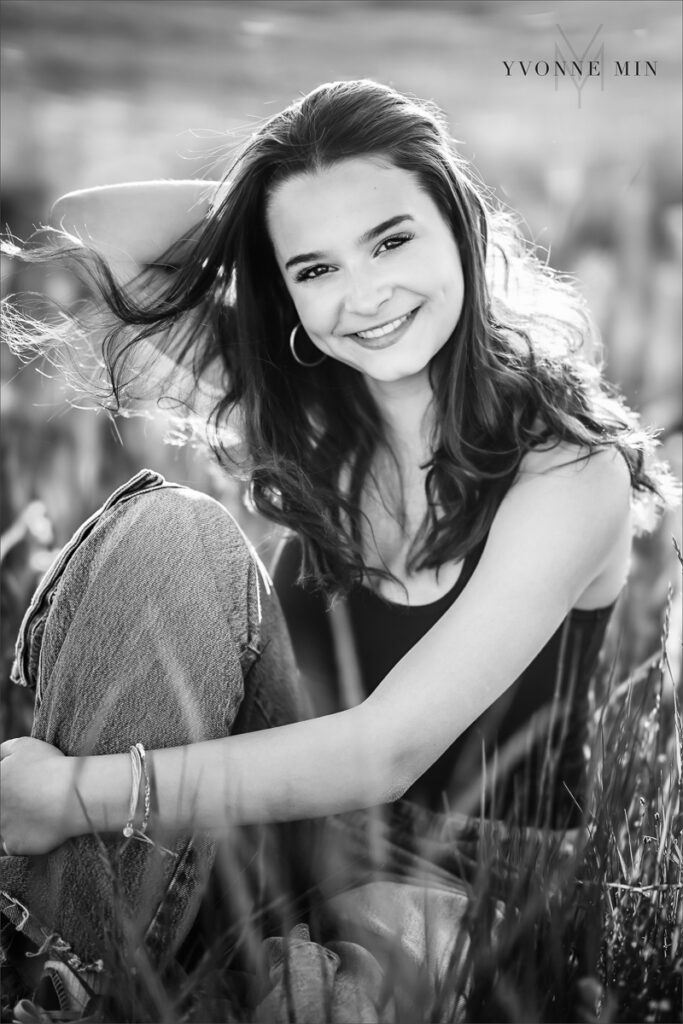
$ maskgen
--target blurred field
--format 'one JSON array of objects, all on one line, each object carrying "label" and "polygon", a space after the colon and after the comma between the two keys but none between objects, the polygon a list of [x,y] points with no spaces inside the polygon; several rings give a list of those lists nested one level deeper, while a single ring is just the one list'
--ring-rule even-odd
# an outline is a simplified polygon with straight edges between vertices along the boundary
[{"label": "blurred field", "polygon": [[[0,0],[2,22],[0,119],[3,225],[20,238],[46,218],[52,201],[67,190],[133,179],[219,175],[230,131],[245,130],[323,80],[369,76],[437,101],[485,181],[524,218],[526,232],[559,270],[576,275],[602,332],[608,376],[661,434],[664,454],[681,477],[681,4],[677,2],[564,2],[388,0]],[[669,672],[650,669],[632,693],[623,686],[596,734],[601,759],[595,778],[595,832],[558,879],[536,848],[516,854],[522,880],[509,897],[495,957],[491,957],[489,874],[497,852],[483,858],[473,900],[471,1020],[675,1020],[680,1000],[681,778],[675,769],[672,690],[680,686],[680,575],[670,536],[680,536],[679,515],[673,512],[656,533],[636,543],[632,578],[611,628],[605,671],[616,685],[659,648],[668,589],[671,584]],[[2,347],[0,498],[2,632],[0,638],[0,739],[28,731],[32,714],[28,695],[8,683],[14,637],[35,582],[76,526],[119,484],[146,465],[222,499],[267,556],[275,541],[273,529],[246,511],[238,484],[217,473],[198,449],[164,444],[165,422],[129,418],[113,424],[103,415],[69,407],[66,387],[43,366],[23,366]],[[503,61],[571,59],[567,39],[580,57],[593,35],[610,70],[603,84],[588,81],[580,96],[571,81],[505,76]],[[129,997],[136,1009],[150,1002],[143,973],[136,979],[124,963],[112,983],[115,1020]],[[2,295],[47,286],[37,272],[7,261],[2,266]],[[615,79],[611,67],[615,59],[657,61],[657,77]],[[201,1000],[193,1017],[182,1003],[126,1019],[205,1020]],[[405,1020],[434,1019],[415,988],[415,1006]],[[57,277],[49,288],[68,297],[70,283]]]},{"label": "blurred field", "polygon": [[[70,189],[139,178],[220,174],[211,164],[232,129],[247,128],[324,79],[370,76],[436,100],[447,113],[453,131],[487,183],[524,218],[529,238],[549,251],[552,265],[578,276],[604,336],[608,373],[649,422],[663,429],[667,454],[680,474],[681,176],[681,9],[678,3],[384,2],[353,0],[250,2],[142,0],[2,0],[2,143],[3,223],[22,238],[46,216],[53,198]],[[238,486],[214,474],[200,451],[163,445],[163,423],[123,420],[116,430],[104,417],[68,408],[63,386],[2,352],[2,531],[6,531],[34,500],[42,501],[53,528],[52,538],[29,529],[3,562],[3,687],[17,623],[33,583],[50,553],[115,486],[144,464],[215,494],[233,509],[256,541],[268,547],[271,531],[242,508]],[[636,610],[630,609],[622,644],[637,661],[655,649],[668,578],[673,574],[668,538],[671,525],[657,539],[641,546],[636,568]],[[610,70],[603,85],[589,81],[580,95],[572,82],[505,76],[503,60],[526,60],[571,58],[559,29],[580,56],[595,32]],[[610,72],[614,59],[657,60],[657,77],[615,79]],[[13,263],[2,267],[3,294],[45,284]],[[23,730],[26,718],[4,702],[4,735]]]}]

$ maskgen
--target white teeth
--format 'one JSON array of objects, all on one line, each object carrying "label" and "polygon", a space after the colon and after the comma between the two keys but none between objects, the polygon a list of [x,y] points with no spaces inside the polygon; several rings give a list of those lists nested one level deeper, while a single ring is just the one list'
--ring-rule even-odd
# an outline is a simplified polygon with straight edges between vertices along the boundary
[{"label": "white teeth", "polygon": [[381,327],[375,329],[355,332],[359,337],[370,340],[380,338],[388,334],[397,329],[402,323],[406,321],[411,314],[410,313]]}]

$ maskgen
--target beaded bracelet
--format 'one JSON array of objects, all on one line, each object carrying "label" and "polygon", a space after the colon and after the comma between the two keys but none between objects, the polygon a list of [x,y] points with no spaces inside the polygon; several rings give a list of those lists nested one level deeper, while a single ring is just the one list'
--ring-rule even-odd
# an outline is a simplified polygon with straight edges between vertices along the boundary
[{"label": "beaded bracelet", "polygon": [[[177,859],[180,855],[174,851],[154,842],[147,834],[151,810],[151,780],[149,772],[145,749],[142,743],[138,742],[130,748],[132,779],[132,784],[129,808],[129,818],[123,830],[123,834],[127,839],[134,838],[148,844],[163,853]],[[136,830],[134,824],[139,799],[140,783],[144,778],[143,797],[143,817],[140,828]]]}]

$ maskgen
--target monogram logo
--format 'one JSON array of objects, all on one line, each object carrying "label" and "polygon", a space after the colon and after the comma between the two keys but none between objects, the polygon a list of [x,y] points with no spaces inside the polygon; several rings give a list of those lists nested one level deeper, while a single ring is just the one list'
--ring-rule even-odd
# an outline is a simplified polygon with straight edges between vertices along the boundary
[{"label": "monogram logo", "polygon": [[[580,57],[576,53],[575,49],[560,25],[556,25],[559,34],[571,53],[573,59],[572,68],[578,67],[582,69],[585,61],[588,65],[588,73],[569,74],[569,77],[577,91],[578,105],[581,109],[582,92],[590,77],[599,77],[601,90],[604,91],[604,42],[596,53],[586,61],[587,56],[596,41],[603,26],[599,25]],[[567,61],[564,54],[556,40],[555,45],[555,52],[556,64],[566,65]],[[555,75],[555,92],[559,87],[560,75]]]}]

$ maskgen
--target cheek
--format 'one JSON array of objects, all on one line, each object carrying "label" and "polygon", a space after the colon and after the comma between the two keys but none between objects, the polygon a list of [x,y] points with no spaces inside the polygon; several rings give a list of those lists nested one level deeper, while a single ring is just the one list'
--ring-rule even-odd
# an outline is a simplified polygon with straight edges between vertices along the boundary
[{"label": "cheek", "polygon": [[319,332],[321,324],[319,313],[317,311],[315,305],[299,297],[296,307],[299,319],[304,327],[311,336]]},{"label": "cheek", "polygon": [[295,309],[297,319],[305,328],[307,324],[313,326],[314,318],[312,313],[311,304],[307,299],[306,295],[303,295],[300,290],[289,287],[287,289],[290,297]]},{"label": "cheek", "polygon": [[458,254],[456,253],[455,257],[451,256],[450,267],[447,281],[444,282],[445,288],[445,296],[449,310],[459,316],[464,302],[464,276],[461,262]]},{"label": "cheek", "polygon": [[324,296],[321,288],[316,295],[309,294],[303,295],[299,293],[294,301],[300,321],[313,334],[323,335],[332,331],[337,321],[337,308],[331,296]]}]

